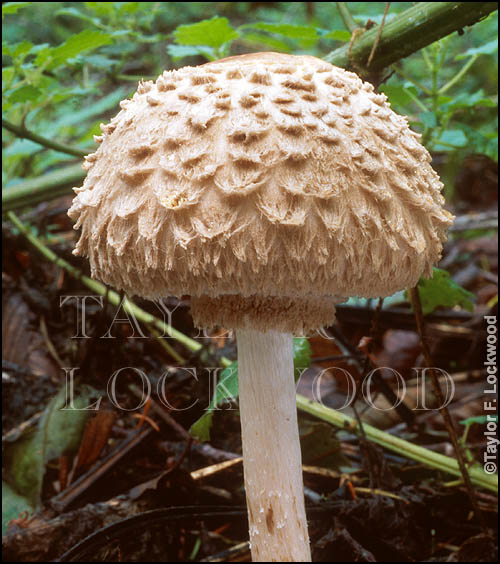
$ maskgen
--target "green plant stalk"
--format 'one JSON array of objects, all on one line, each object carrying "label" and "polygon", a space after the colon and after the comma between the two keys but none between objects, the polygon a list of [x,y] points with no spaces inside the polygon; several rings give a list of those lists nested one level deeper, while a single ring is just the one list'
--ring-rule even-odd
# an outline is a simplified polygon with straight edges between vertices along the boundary
[{"label": "green plant stalk", "polygon": [[[57,255],[50,249],[40,242],[37,237],[32,234],[27,226],[22,223],[14,213],[11,211],[6,214],[10,220],[37,250],[50,261],[67,271],[71,276],[79,280],[90,289],[98,295],[105,296],[110,303],[118,307],[121,302],[121,298],[119,294],[109,289],[103,284],[84,275],[76,268]],[[146,311],[139,307],[127,298],[124,298],[122,305],[125,311],[144,323],[155,327],[176,340],[192,352],[196,352],[203,348],[201,344],[195,341]]]},{"label": "green plant stalk", "polygon": [[11,187],[2,190],[2,201],[3,213],[24,207],[31,206],[43,201],[47,201],[60,196],[70,193],[72,187],[76,185],[82,181],[86,174],[80,163],[79,164],[71,165],[46,174],[40,177],[26,180],[19,183]]},{"label": "green plant stalk", "polygon": [[[363,428],[365,432],[366,438],[398,454],[402,454],[425,465],[461,477],[460,471],[456,460],[398,438],[364,423]],[[79,280],[90,289],[99,295],[106,296],[110,303],[116,306],[120,305],[120,296],[115,292],[106,288],[106,286],[84,275],[76,268],[59,257],[50,249],[41,243],[19,219],[13,212],[8,212],[7,216],[32,245],[47,259],[67,271],[70,275]],[[333,425],[342,429],[348,429],[355,433],[358,425],[355,420],[340,412],[324,406],[297,393],[297,405],[299,409]],[[145,324],[149,324],[168,334],[193,352],[197,352],[201,349],[202,345],[171,327],[126,299],[123,304],[124,309]],[[471,467],[469,472],[474,485],[498,492],[498,479],[494,476],[489,476],[477,467]],[[226,367],[232,363],[228,358],[222,357],[221,364]]]},{"label": "green plant stalk", "polygon": [[[457,461],[452,458],[411,443],[380,430],[364,422],[363,427],[367,439],[398,454],[421,463],[429,467],[460,477],[461,473]],[[297,393],[297,405],[299,409],[333,425],[339,428],[358,434],[359,430],[358,423],[352,418],[336,410],[326,407]],[[472,482],[476,486],[484,488],[494,492],[498,492],[498,477],[486,474],[480,467],[475,466],[468,469]]]},{"label": "green plant stalk", "polygon": [[337,9],[343,21],[345,26],[348,31],[352,32],[359,27],[354,20],[348,8],[347,3],[343,2],[336,2]]},{"label": "green plant stalk", "polygon": [[[420,2],[415,5],[385,24],[378,43],[375,56],[369,67],[370,71],[379,71],[395,62],[452,33],[475,23],[488,14],[498,9],[498,4],[493,2]],[[327,61],[340,67],[357,69],[365,67],[378,33],[378,25],[364,33],[354,41],[352,45],[347,44],[333,51],[325,57]]]},{"label": "green plant stalk", "polygon": [[2,127],[13,133],[18,137],[28,139],[45,147],[51,149],[77,157],[83,157],[87,155],[88,151],[67,146],[51,140],[37,134],[23,127],[18,126],[9,122],[6,120],[2,119]]},{"label": "green plant stalk", "polygon": [[438,90],[438,94],[441,95],[445,93],[460,80],[464,76],[479,57],[477,54],[472,57],[469,60],[455,76],[447,83],[440,89]]}]

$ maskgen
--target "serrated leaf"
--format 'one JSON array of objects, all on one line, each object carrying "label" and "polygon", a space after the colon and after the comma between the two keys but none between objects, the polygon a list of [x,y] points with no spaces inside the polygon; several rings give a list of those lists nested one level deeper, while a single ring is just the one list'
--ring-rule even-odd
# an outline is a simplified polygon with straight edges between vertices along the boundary
[{"label": "serrated leaf", "polygon": [[[190,427],[189,432],[195,439],[202,441],[208,441],[210,438],[210,431],[214,410],[225,401],[237,399],[238,395],[238,363],[235,361],[221,372],[220,378],[211,401],[204,415],[200,418]],[[311,358],[311,349],[308,340],[304,338],[294,338],[293,345],[294,362],[295,380],[301,375],[302,371],[310,366]]]},{"label": "serrated leaf", "polygon": [[242,29],[254,29],[278,34],[291,39],[318,39],[318,28],[309,26],[290,24],[281,24],[261,22],[258,22],[253,24],[247,24],[239,28]]},{"label": "serrated leaf", "polygon": [[112,43],[112,34],[87,29],[78,34],[72,36],[62,44],[57,47],[47,47],[38,53],[35,64],[40,66],[49,61],[47,68],[52,70],[58,67],[64,63],[69,59],[71,59],[84,52],[96,49],[102,46]]},{"label": "serrated leaf", "polygon": [[423,314],[426,315],[431,313],[439,307],[453,308],[457,305],[469,311],[473,311],[473,304],[474,294],[468,291],[454,282],[447,271],[437,268],[433,268],[433,278],[428,279],[421,278],[418,284],[418,288]]},{"label": "serrated leaf", "polygon": [[176,43],[180,45],[204,45],[215,48],[221,47],[222,45],[239,37],[238,32],[232,28],[227,19],[223,17],[214,17],[207,20],[203,20],[194,24],[186,24],[178,26],[173,33]]},{"label": "serrated leaf", "polygon": [[8,524],[14,519],[16,519],[23,513],[31,513],[33,508],[25,497],[19,495],[4,481],[2,481],[2,535],[4,535],[7,529]]},{"label": "serrated leaf", "polygon": [[14,14],[18,12],[18,10],[29,6],[33,3],[31,2],[7,2],[2,5],[2,19],[4,15],[10,14]]}]

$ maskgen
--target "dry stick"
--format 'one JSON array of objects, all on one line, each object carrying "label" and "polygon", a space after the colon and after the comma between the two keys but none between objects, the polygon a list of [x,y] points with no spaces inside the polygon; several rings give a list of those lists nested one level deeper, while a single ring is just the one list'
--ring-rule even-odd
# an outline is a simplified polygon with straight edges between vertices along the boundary
[{"label": "dry stick", "polygon": [[381,24],[378,29],[378,32],[369,56],[367,61],[367,65],[365,66],[369,67],[372,61],[377,47],[379,43],[381,34],[385,24],[387,14],[390,6],[390,2],[386,2],[386,4]]},{"label": "dry stick", "polygon": [[442,416],[455,451],[458,463],[468,495],[476,517],[483,530],[487,532],[487,526],[478,504],[475,493],[463,455],[449,411],[446,405],[438,377],[434,369],[429,347],[426,341],[425,332],[425,325],[418,287],[409,289],[409,293],[413,307],[419,336],[426,364],[429,369],[433,390],[438,402],[440,406],[439,410]]},{"label": "dry stick", "polygon": [[[355,417],[357,421],[360,432],[359,440],[360,444],[360,450],[366,462],[369,476],[369,487],[374,488],[374,474],[370,448],[364,429],[362,420],[355,403],[357,398],[355,398],[352,406]],[[380,298],[372,319],[369,336],[371,340],[373,340],[376,332],[379,318],[383,303],[383,298]],[[372,345],[368,344],[368,354],[366,354],[362,374],[360,379],[362,383],[367,376],[370,368],[370,351]],[[358,389],[358,391],[356,395],[360,394]]]}]

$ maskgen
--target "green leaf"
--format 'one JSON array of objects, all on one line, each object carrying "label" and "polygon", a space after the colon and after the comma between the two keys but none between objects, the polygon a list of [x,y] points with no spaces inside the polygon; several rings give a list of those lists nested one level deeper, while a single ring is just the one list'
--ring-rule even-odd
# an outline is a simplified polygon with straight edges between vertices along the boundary
[{"label": "green leaf", "polygon": [[[205,413],[190,427],[189,432],[195,439],[202,441],[208,441],[210,438],[210,432],[214,410],[216,410],[222,403],[236,399],[238,396],[238,363],[235,361],[221,372],[220,378],[211,401]],[[294,338],[293,346],[295,379],[301,375],[302,371],[310,366],[311,358],[311,349],[308,340],[304,338]]]},{"label": "green leaf", "polygon": [[7,2],[2,5],[2,17],[7,14],[14,14],[18,12],[18,10],[29,6],[33,3],[31,2]]},{"label": "green leaf", "polygon": [[7,97],[10,103],[22,103],[37,100],[42,93],[39,89],[31,85],[25,85],[13,91]]},{"label": "green leaf", "polygon": [[477,416],[473,416],[466,419],[460,421],[460,424],[467,426],[468,426],[475,423],[476,424],[485,424],[489,421],[494,421],[498,422],[498,415],[481,415]]},{"label": "green leaf", "polygon": [[[8,480],[17,492],[27,498],[35,508],[40,502],[41,493],[46,464],[51,460],[67,453],[75,452],[78,448],[87,418],[90,412],[86,410],[62,410],[66,402],[66,390],[64,387],[49,403],[45,410],[37,428],[6,448],[6,465]],[[92,392],[89,387],[78,397],[74,401],[75,408],[80,409],[85,408],[88,404]]]},{"label": "green leaf", "polygon": [[176,43],[183,45],[204,45],[216,48],[220,48],[222,45],[239,37],[238,32],[231,27],[227,19],[223,17],[214,17],[211,19],[203,20],[194,24],[179,25],[173,33]]},{"label": "green leaf", "polygon": [[322,39],[330,39],[345,42],[347,42],[351,40],[351,32],[350,32],[346,30],[333,30],[321,36]]},{"label": "green leaf", "polygon": [[485,96],[484,91],[481,89],[473,93],[465,92],[453,97],[446,99],[443,97],[438,98],[438,102],[442,111],[448,112],[452,112],[457,110],[474,108],[477,107],[496,107],[495,101]]},{"label": "green leaf", "polygon": [[2,78],[3,86],[11,85],[10,84],[16,74],[15,67],[12,66],[2,67]]},{"label": "green leaf", "polygon": [[[171,44],[167,46],[167,52],[175,62],[185,57],[198,56],[202,55],[206,57],[208,47],[204,49],[198,46],[180,45]],[[208,51],[214,59],[216,58],[214,49],[210,51]]]},{"label": "green leaf", "polygon": [[74,17],[81,20],[92,24],[98,26],[100,25],[100,20],[97,18],[95,18],[81,12],[77,8],[71,7],[63,8],[57,11],[55,15],[58,16],[65,16]]},{"label": "green leaf", "polygon": [[87,29],[78,34],[72,36],[62,44],[57,47],[47,47],[38,53],[35,64],[39,66],[42,65],[48,61],[48,68],[52,70],[65,63],[68,59],[72,59],[81,53],[98,48],[102,46],[112,43],[112,34]]},{"label": "green leaf", "polygon": [[422,112],[419,117],[420,117],[420,121],[427,127],[429,128],[433,128],[437,127],[438,121],[435,113],[431,111],[427,112]]},{"label": "green leaf", "polygon": [[473,303],[474,295],[454,282],[447,271],[437,268],[433,268],[433,278],[429,279],[421,278],[418,284],[418,289],[424,315],[430,314],[439,307],[453,308],[457,305],[469,311],[473,311]]},{"label": "green leaf", "polygon": [[461,129],[449,129],[445,131],[436,142],[435,150],[439,150],[443,148],[446,149],[447,146],[450,146],[458,148],[467,146],[467,137]]},{"label": "green leaf", "polygon": [[259,22],[252,24],[246,24],[238,29],[254,29],[278,34],[291,39],[318,39],[318,28],[309,26],[290,24],[282,24]]},{"label": "green leaf", "polygon": [[396,104],[402,107],[406,106],[413,101],[412,94],[417,96],[417,91],[415,87],[409,87],[397,84],[385,84],[381,86],[380,90],[386,94],[391,104]]},{"label": "green leaf", "polygon": [[244,34],[244,39],[246,42],[253,43],[258,45],[262,45],[276,51],[286,53],[291,51],[291,47],[286,41],[279,39],[273,36],[261,33],[255,32],[254,32]]},{"label": "green leaf", "polygon": [[478,47],[469,49],[465,52],[460,54],[455,57],[455,60],[461,60],[472,56],[479,55],[491,55],[497,52],[498,48],[498,41],[499,40],[495,39],[487,43]]},{"label": "green leaf", "polygon": [[309,464],[338,471],[342,471],[352,469],[352,465],[347,458],[343,455],[339,440],[336,437],[336,431],[330,424],[323,422],[303,420],[299,424],[302,459],[303,464]]},{"label": "green leaf", "polygon": [[303,370],[309,368],[311,361],[311,348],[309,342],[306,338],[294,338],[293,343],[294,365],[294,370],[297,378]]},{"label": "green leaf", "polygon": [[114,15],[116,8],[114,2],[85,2],[85,7],[89,10],[93,12],[101,17],[110,17],[110,18]]},{"label": "green leaf", "polygon": [[14,519],[17,519],[22,512],[31,513],[33,508],[32,507],[26,498],[19,495],[4,481],[2,481],[2,535],[4,535],[7,529],[8,524]]}]

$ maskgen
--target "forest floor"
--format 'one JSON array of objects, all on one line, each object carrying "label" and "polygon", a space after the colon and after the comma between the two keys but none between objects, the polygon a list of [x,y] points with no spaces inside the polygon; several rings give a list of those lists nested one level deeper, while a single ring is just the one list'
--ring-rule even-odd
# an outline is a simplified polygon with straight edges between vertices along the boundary
[{"label": "forest floor", "polygon": [[[204,334],[200,351],[193,353],[172,339],[166,348],[149,324],[135,327],[107,300],[86,303],[86,338],[82,338],[81,302],[65,297],[91,295],[80,280],[40,254],[10,222],[3,223],[3,415],[4,477],[10,483],[22,481],[31,498],[38,496],[42,509],[13,518],[3,536],[4,561],[48,561],[57,559],[89,535],[95,535],[62,561],[249,561],[238,412],[234,405],[214,411],[210,443],[197,442],[189,433],[190,426],[204,414],[214,390],[206,367],[220,366],[221,357],[236,359],[235,340],[222,334]],[[468,490],[454,477],[411,460],[300,412],[304,473],[313,561],[364,562],[497,562],[497,497],[490,491],[479,489],[473,491],[482,519],[474,515]],[[440,267],[450,272],[454,281],[475,295],[474,311],[441,308],[426,318],[427,341],[434,365],[450,373],[456,388],[449,410],[460,438],[469,422],[464,449],[469,461],[482,461],[486,443],[483,426],[470,418],[484,416],[485,388],[486,315],[497,316],[498,270],[498,239],[494,224],[497,204],[496,165],[484,157],[466,159],[455,188],[460,205],[453,210],[459,219],[446,246]],[[403,376],[408,391],[403,409],[382,411],[388,399],[377,389],[376,407],[369,407],[360,400],[344,411],[378,428],[442,454],[454,457],[452,441],[438,409],[414,410],[418,390],[413,368],[425,366],[414,316],[408,304],[383,306],[374,328],[375,304],[339,306],[337,320],[328,337],[311,336],[312,364],[299,381],[298,392],[310,398],[321,373],[321,399],[326,406],[340,407],[348,390],[336,367],[348,370],[359,384],[366,366],[389,366]],[[57,255],[88,274],[87,263],[70,255],[76,236],[66,215],[70,195],[40,205],[20,216]],[[72,444],[68,422],[47,416],[48,405],[64,386],[70,367],[75,368],[75,385],[90,404],[92,396],[103,396],[99,409],[77,419],[83,430]],[[106,398],[106,382],[123,367],[135,367],[146,375],[154,391],[163,374],[169,409],[155,396],[138,410],[138,371],[124,369],[116,383],[117,408]],[[48,440],[57,457],[28,465],[35,478],[26,469],[26,448],[43,419],[50,427]],[[167,301],[172,311],[171,326],[196,340],[187,299]],[[146,301],[134,302],[157,317],[158,309]],[[397,390],[395,374],[383,373],[385,383]],[[69,446],[64,453],[58,449],[58,440]]]}]

